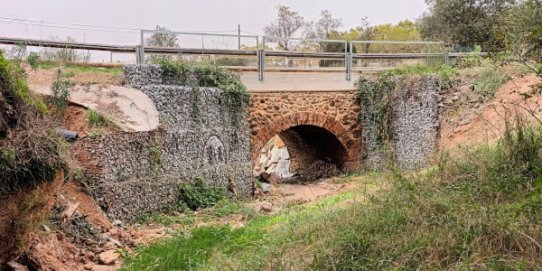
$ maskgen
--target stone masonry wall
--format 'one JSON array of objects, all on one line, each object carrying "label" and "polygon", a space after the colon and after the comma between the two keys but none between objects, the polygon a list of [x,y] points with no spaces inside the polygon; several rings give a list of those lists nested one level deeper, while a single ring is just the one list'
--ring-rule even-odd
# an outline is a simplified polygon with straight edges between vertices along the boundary
[{"label": "stone masonry wall", "polygon": [[329,116],[337,120],[345,129],[349,131],[354,139],[361,139],[361,127],[359,124],[360,104],[357,98],[357,91],[351,91],[295,91],[287,92],[283,91],[277,92],[253,92],[252,97],[252,101],[253,105],[250,109],[250,126],[253,130],[253,133],[257,133],[257,127],[264,127],[270,125],[276,117],[288,115],[294,113],[310,112]]},{"label": "stone masonry wall", "polygon": [[[391,152],[397,166],[404,169],[412,169],[422,167],[427,164],[428,160],[437,148],[439,133],[439,106],[438,108],[440,87],[437,78],[433,76],[418,76],[420,77],[402,78],[396,78],[396,85],[394,90],[391,95],[391,103],[392,125],[391,130],[393,141],[391,145],[392,150],[386,150]],[[375,129],[370,123],[362,121],[363,131],[363,140],[365,167],[375,169],[382,167],[387,162],[384,153],[386,151],[377,140]],[[362,105],[363,110],[372,110],[371,105]]]},{"label": "stone masonry wall", "polygon": [[87,166],[91,168],[99,188],[97,200],[111,218],[130,220],[142,215],[167,210],[175,205],[178,197],[178,185],[182,182],[190,182],[199,177],[214,186],[225,188],[237,195],[249,195],[252,191],[250,148],[248,126],[244,123],[236,123],[234,114],[242,114],[239,108],[229,108],[220,102],[221,89],[211,88],[196,88],[161,84],[159,67],[150,65],[130,65],[125,68],[125,80],[148,95],[155,104],[160,114],[161,127],[157,130],[149,132],[119,132],[82,139],[78,146],[82,155],[90,158]]},{"label": "stone masonry wall", "polygon": [[[313,125],[325,129],[338,138],[347,150],[349,162],[346,167],[350,169],[357,169],[360,164],[362,127],[359,122],[360,104],[357,91],[285,91],[253,92],[249,122],[253,147],[252,151],[253,159],[256,160],[261,149],[273,136],[295,125]],[[312,150],[304,150],[309,153]]]}]

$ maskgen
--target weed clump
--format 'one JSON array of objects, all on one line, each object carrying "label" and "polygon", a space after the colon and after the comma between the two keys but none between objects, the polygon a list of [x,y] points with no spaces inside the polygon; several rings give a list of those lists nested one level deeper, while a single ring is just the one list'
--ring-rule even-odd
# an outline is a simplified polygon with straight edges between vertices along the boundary
[{"label": "weed clump", "polygon": [[423,75],[432,74],[437,75],[440,81],[442,88],[449,88],[453,87],[456,80],[457,80],[458,70],[451,66],[443,64],[439,66],[431,65],[426,65],[419,64],[413,65],[406,66],[392,70],[386,73],[396,76],[417,75]]},{"label": "weed clump", "polygon": [[69,92],[73,84],[72,82],[63,78],[62,70],[58,69],[56,75],[56,77],[51,86],[52,96],[50,101],[52,105],[53,105],[61,112],[66,110],[68,106],[70,93]]},{"label": "weed clump", "polygon": [[27,57],[27,61],[31,68],[34,70],[38,69],[40,64],[40,58],[39,54],[35,52],[31,52]]},{"label": "weed clump", "polygon": [[90,126],[94,128],[104,128],[108,127],[113,128],[117,127],[117,126],[111,118],[103,115],[98,112],[90,109],[86,111],[86,120],[89,125]]},{"label": "weed clump", "polygon": [[181,208],[186,207],[192,210],[198,210],[196,209],[211,207],[215,205],[220,201],[226,198],[226,192],[223,188],[212,187],[207,184],[200,178],[196,178],[193,184],[189,183],[184,183],[180,184],[179,189],[179,196],[178,203]]}]

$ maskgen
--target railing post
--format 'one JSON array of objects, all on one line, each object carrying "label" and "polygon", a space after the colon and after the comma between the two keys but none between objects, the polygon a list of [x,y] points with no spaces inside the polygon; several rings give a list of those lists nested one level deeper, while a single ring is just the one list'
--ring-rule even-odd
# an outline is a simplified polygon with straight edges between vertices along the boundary
[{"label": "railing post", "polygon": [[264,79],[264,74],[265,56],[265,51],[262,49],[258,49],[257,53],[258,57],[257,56],[258,64],[258,77],[260,81],[263,81]]},{"label": "railing post", "polygon": [[136,60],[136,64],[141,64],[141,51],[140,53],[141,48],[140,46],[136,46],[135,51]]},{"label": "railing post", "polygon": [[259,39],[258,37],[257,39],[257,53],[258,71],[258,75],[259,81],[263,81],[264,79],[265,58],[265,36],[262,36],[262,46],[260,49],[259,44],[260,46]]},{"label": "railing post", "polygon": [[144,45],[144,30],[140,30],[140,43],[139,54],[140,52],[139,60],[139,64],[145,64],[145,60]]},{"label": "railing post", "polygon": [[444,60],[446,65],[450,65],[449,51],[447,45],[445,44],[443,44]]},{"label": "railing post", "polygon": [[345,41],[345,52],[346,78],[347,81],[351,81],[352,73],[352,42],[349,42]]}]

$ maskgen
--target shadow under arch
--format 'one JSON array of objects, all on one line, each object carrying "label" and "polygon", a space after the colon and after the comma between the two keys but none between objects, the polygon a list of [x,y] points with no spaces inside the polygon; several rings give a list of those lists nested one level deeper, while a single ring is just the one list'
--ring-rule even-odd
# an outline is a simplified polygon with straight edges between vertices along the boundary
[{"label": "shadow under arch", "polygon": [[311,167],[318,161],[335,165],[340,170],[358,169],[361,155],[361,142],[357,142],[353,140],[347,130],[338,122],[333,117],[315,113],[306,113],[302,112],[276,117],[269,125],[258,130],[258,134],[253,138],[252,147],[253,145],[252,155],[253,161],[257,161],[260,151],[273,136],[278,135],[284,142],[288,150],[290,157],[290,167],[292,172],[312,170]]}]

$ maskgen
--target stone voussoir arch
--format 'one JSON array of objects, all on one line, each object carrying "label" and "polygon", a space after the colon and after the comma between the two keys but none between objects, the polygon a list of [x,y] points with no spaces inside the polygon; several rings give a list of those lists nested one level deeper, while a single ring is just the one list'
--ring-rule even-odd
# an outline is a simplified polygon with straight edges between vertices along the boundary
[{"label": "stone voussoir arch", "polygon": [[261,127],[253,137],[253,148],[252,153],[253,161],[258,158],[259,152],[272,137],[293,127],[304,125],[316,126],[325,129],[335,136],[347,151],[346,164],[346,169],[355,169],[359,164],[361,157],[362,148],[361,143],[354,140],[347,130],[343,126],[342,124],[333,117],[317,113],[309,112],[300,112],[279,116],[275,118],[265,127]]}]

